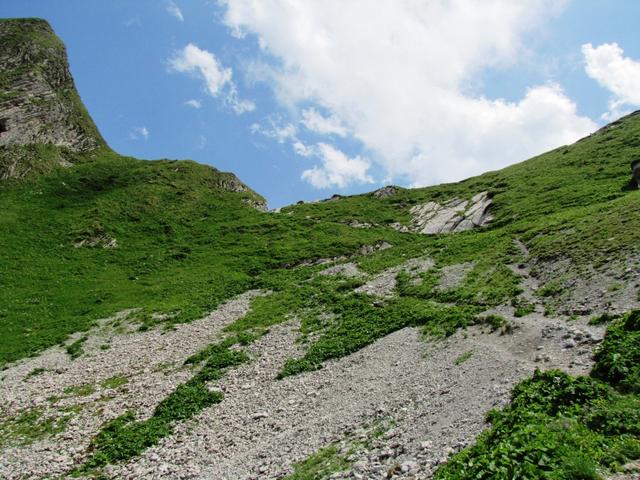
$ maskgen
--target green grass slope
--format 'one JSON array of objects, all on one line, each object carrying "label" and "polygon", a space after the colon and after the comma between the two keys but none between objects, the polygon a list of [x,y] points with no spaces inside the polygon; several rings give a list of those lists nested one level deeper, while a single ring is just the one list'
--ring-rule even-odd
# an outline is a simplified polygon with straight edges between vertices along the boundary
[{"label": "green grass slope", "polygon": [[[170,313],[174,322],[186,321],[202,316],[230,297],[261,285],[261,273],[301,261],[313,252],[319,256],[329,256],[351,252],[361,245],[379,239],[374,232],[358,232],[344,225],[301,223],[287,216],[276,216],[258,211],[249,205],[263,200],[251,191],[231,192],[226,190],[230,177],[211,168],[188,161],[141,161],[104,151],[90,160],[29,182],[5,182],[0,185],[0,289],[4,292],[0,299],[0,362],[9,362],[63,341],[71,332],[86,329],[97,319],[127,308],[142,308],[138,315],[141,321],[152,322],[150,314],[154,312]],[[109,249],[110,240],[116,240],[117,246]]]},{"label": "green grass slope", "polygon": [[[251,192],[227,192],[223,173],[192,162],[134,160],[103,150],[76,159],[77,164],[27,182],[3,182],[0,187],[0,285],[4,293],[0,298],[0,362],[9,362],[35,353],[64,340],[71,333],[89,328],[95,320],[128,308],[140,308],[139,321],[153,324],[151,313],[169,314],[172,322],[188,321],[203,315],[230,297],[251,288],[298,289],[299,272],[290,267],[305,260],[353,254],[359,247],[386,240],[395,247],[358,259],[361,269],[373,273],[420,255],[432,256],[440,266],[470,261],[477,263],[467,281],[449,298],[470,305],[487,306],[517,296],[517,280],[503,265],[518,259],[513,238],[524,239],[536,259],[570,258],[577,267],[595,264],[607,265],[639,253],[639,192],[622,190],[629,178],[629,161],[639,155],[640,116],[630,116],[582,141],[503,170],[457,183],[415,190],[404,190],[385,200],[366,194],[330,202],[292,206],[278,214],[261,212],[249,206],[262,200]],[[494,193],[496,222],[487,229],[459,234],[430,236],[398,232],[386,226],[394,221],[408,221],[408,208],[416,203],[459,196],[467,197],[486,189]],[[371,229],[351,228],[345,223],[353,219],[377,224]],[[411,292],[414,297],[433,300],[430,292]],[[116,248],[104,248],[113,239]]]},{"label": "green grass slope", "polygon": [[[637,291],[640,274],[640,192],[627,189],[631,161],[640,157],[640,115],[632,114],[582,140],[496,172],[491,172],[457,183],[412,190],[404,189],[385,199],[368,194],[284,208],[280,213],[260,211],[263,199],[231,175],[191,161],[146,161],[120,156],[104,145],[71,84],[66,94],[77,108],[78,128],[100,139],[100,146],[87,152],[74,152],[48,144],[29,144],[0,148],[0,167],[18,164],[27,175],[0,183],[0,367],[40,352],[124,309],[136,309],[128,319],[142,328],[166,328],[204,316],[225,301],[252,288],[271,293],[254,299],[249,313],[226,328],[226,337],[187,360],[195,375],[162,400],[149,419],[137,422],[131,412],[106,425],[91,443],[90,459],[76,473],[133,457],[171,433],[175,425],[224,398],[205,389],[208,381],[222,377],[226,370],[248,360],[241,348],[294,314],[301,320],[300,339],[305,353],[286,362],[279,377],[321,368],[326,360],[345,356],[403,327],[421,327],[429,334],[443,336],[482,320],[482,312],[499,305],[513,304],[522,315],[531,307],[523,300],[520,279],[507,265],[524,261],[545,273],[539,295],[556,306],[577,281],[597,271],[614,274]],[[573,425],[588,443],[584,455],[607,467],[621,460],[602,450],[627,445],[624,433],[588,433],[588,417],[598,398],[617,416],[636,406],[637,358],[618,355],[621,342],[634,352],[636,340],[618,328],[610,333],[592,379],[574,379],[555,373],[537,376],[514,393],[514,408],[494,416],[494,434],[444,472],[442,478],[467,478],[464,470],[485,461],[507,462],[507,474],[520,457],[506,447],[492,452],[489,443],[513,444],[530,419],[536,434],[570,446]],[[453,197],[469,198],[484,190],[492,193],[494,220],[488,227],[469,232],[428,236],[391,229],[393,223],[410,224],[410,207],[429,201],[445,202]],[[435,268],[419,275],[422,282],[412,282],[411,273],[400,269],[393,298],[381,299],[353,291],[366,280],[316,274],[323,267],[315,260],[352,261],[365,273],[373,275],[417,257],[433,259]],[[28,42],[45,56],[65,53],[60,43],[40,20],[25,20],[15,32],[0,23],[15,57]],[[445,266],[470,262],[473,268],[459,285],[444,291],[436,288]],[[582,391],[579,401],[549,408],[557,392]],[[518,410],[519,398],[533,398],[540,407],[531,419]],[[552,466],[585,459],[557,456],[533,460]],[[66,348],[72,360],[82,356],[83,336]],[[588,478],[595,465],[576,464],[587,476],[551,476],[547,478]],[[8,70],[0,79],[9,86],[16,71]],[[370,229],[348,226],[354,220],[371,224]],[[569,434],[557,428],[569,416]],[[608,416],[593,428],[610,428]],[[378,251],[369,247],[385,243],[393,247]]]}]

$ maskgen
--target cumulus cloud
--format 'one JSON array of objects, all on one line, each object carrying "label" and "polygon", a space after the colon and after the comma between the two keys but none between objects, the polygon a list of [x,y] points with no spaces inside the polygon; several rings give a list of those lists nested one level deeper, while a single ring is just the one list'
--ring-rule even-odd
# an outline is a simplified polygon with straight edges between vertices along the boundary
[{"label": "cumulus cloud", "polygon": [[319,134],[334,134],[343,137],[347,135],[347,130],[337,116],[333,115],[326,117],[319,113],[313,108],[309,108],[302,111],[302,118],[301,123],[308,129]]},{"label": "cumulus cloud", "polygon": [[239,99],[237,88],[232,79],[232,70],[223,66],[212,52],[201,49],[193,44],[189,44],[168,62],[173,71],[185,73],[190,73],[200,77],[204,80],[206,91],[213,97],[222,97],[225,104],[238,114],[254,110],[256,105],[251,101]]},{"label": "cumulus cloud", "polygon": [[309,183],[316,188],[320,189],[333,187],[344,188],[354,183],[373,183],[373,179],[366,173],[371,165],[369,161],[358,156],[351,158],[333,146],[325,143],[318,143],[314,149],[317,155],[322,160],[322,165],[317,165],[310,169],[305,170],[302,174],[301,178]]},{"label": "cumulus cloud", "polygon": [[132,128],[129,134],[129,138],[132,140],[136,140],[140,139],[147,140],[150,134],[149,130],[144,126],[140,126],[142,127],[136,127]]},{"label": "cumulus cloud", "polygon": [[640,106],[640,63],[624,56],[624,51],[617,43],[603,44],[595,48],[589,43],[582,46],[582,50],[585,60],[585,70],[588,76],[593,79],[613,94],[610,104],[610,111],[603,116],[607,121],[626,113],[622,110],[627,106]]},{"label": "cumulus cloud", "polygon": [[166,10],[169,14],[177,19],[182,22],[184,19],[183,15],[180,9],[173,1],[169,1],[166,6]]},{"label": "cumulus cloud", "polygon": [[186,100],[185,105],[191,107],[195,109],[200,109],[202,106],[202,104],[200,100],[196,99],[191,99],[187,101]]},{"label": "cumulus cloud", "polygon": [[[381,165],[388,178],[417,185],[458,179],[519,161],[550,148],[574,141],[597,128],[593,121],[578,114],[575,105],[556,84],[532,86],[517,102],[486,98],[471,88],[478,73],[489,68],[507,68],[515,63],[524,50],[523,43],[526,36],[562,10],[565,1],[543,0],[430,1],[424,0],[379,0],[373,9],[369,0],[307,2],[278,0],[225,0],[225,22],[236,36],[257,40],[264,56],[255,63],[262,65],[263,79],[271,84],[281,104],[290,109],[303,109],[303,124],[316,132],[347,135],[361,142],[371,160]],[[322,185],[330,183],[329,162],[323,162],[324,170],[305,171],[305,179]],[[364,161],[360,159],[354,165],[362,166]]]}]

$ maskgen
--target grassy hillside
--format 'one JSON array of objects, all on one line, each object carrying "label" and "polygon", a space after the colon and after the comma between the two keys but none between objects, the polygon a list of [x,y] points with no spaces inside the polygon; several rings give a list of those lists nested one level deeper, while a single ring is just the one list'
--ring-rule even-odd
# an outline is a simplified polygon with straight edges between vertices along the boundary
[{"label": "grassy hillside", "polygon": [[[518,257],[512,241],[518,237],[528,245],[535,260],[571,259],[576,272],[588,265],[610,265],[638,254],[640,217],[638,192],[622,190],[629,178],[629,161],[640,155],[640,116],[631,116],[569,147],[564,147],[518,165],[453,184],[414,190],[401,190],[394,197],[382,199],[366,194],[329,202],[291,206],[277,214],[257,211],[248,205],[260,199],[250,192],[226,192],[221,172],[192,162],[161,161],[149,162],[122,157],[105,150],[78,159],[74,168],[63,168],[29,182],[0,183],[0,280],[4,294],[0,299],[0,316],[3,320],[0,361],[10,362],[62,341],[72,332],[86,329],[96,320],[127,308],[142,308],[137,317],[145,324],[154,323],[152,313],[168,314],[171,322],[188,321],[203,315],[225,300],[249,288],[297,289],[300,276],[309,276],[314,268],[292,269],[300,261],[354,254],[360,247],[385,240],[395,247],[357,260],[361,268],[371,274],[422,254],[433,257],[439,266],[475,260],[477,266],[457,294],[469,304],[487,305],[516,296],[513,276],[502,266]],[[435,199],[443,201],[455,196],[469,197],[481,190],[494,192],[495,222],[486,230],[451,235],[429,236],[398,232],[387,227],[394,221],[408,222],[411,205]],[[353,219],[374,224],[374,228],[351,228],[345,223]],[[107,248],[112,239],[118,246]]]},{"label": "grassy hillside", "polygon": [[[10,181],[0,184],[0,271],[1,362],[11,362],[63,341],[72,333],[89,329],[97,320],[131,308],[138,309],[130,319],[142,328],[161,328],[202,317],[225,300],[254,287],[272,294],[252,300],[252,311],[227,328],[227,337],[189,360],[198,373],[162,401],[150,419],[136,422],[130,413],[105,426],[92,445],[92,455],[81,471],[85,472],[135,456],[173,431],[175,424],[222,400],[222,395],[209,393],[205,384],[247,359],[230,348],[248,344],[294,314],[301,319],[300,338],[306,349],[303,357],[289,359],[280,373],[281,377],[320,368],[327,359],[343,357],[402,327],[420,326],[431,335],[446,335],[481,320],[485,309],[510,302],[526,313],[528,306],[521,298],[520,279],[506,265],[525,260],[513,240],[522,240],[533,252],[529,262],[571,260],[560,276],[543,287],[554,296],[590,268],[628,269],[638,256],[639,192],[624,190],[629,177],[629,162],[638,152],[634,142],[640,132],[640,116],[633,116],[582,141],[515,166],[455,184],[401,192],[385,200],[366,194],[329,202],[292,206],[279,213],[267,213],[251,207],[262,200],[251,191],[229,191],[230,176],[190,161],[139,161],[104,150],[76,158],[75,165],[25,182]],[[395,231],[388,224],[409,221],[408,208],[420,202],[470,196],[486,189],[494,193],[496,221],[488,228],[464,233],[429,236]],[[365,279],[315,275],[324,266],[313,264],[316,259],[352,260],[370,276],[414,257],[434,259],[436,268],[421,275],[422,283],[412,282],[410,272],[398,271],[397,296],[382,301],[354,291]],[[471,262],[475,265],[460,285],[445,291],[436,288],[443,266]],[[359,249],[385,241],[393,247],[371,253]],[[82,355],[81,341],[66,346],[72,359]],[[355,219],[372,223],[372,228],[352,228],[347,222]]]},{"label": "grassy hillside", "polygon": [[0,184],[0,266],[2,335],[0,342],[0,362],[12,361],[62,341],[72,332],[86,329],[96,320],[126,308],[141,308],[138,317],[141,322],[152,322],[150,313],[169,313],[172,322],[188,321],[204,315],[223,301],[248,289],[261,286],[264,273],[301,261],[312,252],[319,256],[331,256],[355,251],[362,243],[374,243],[380,235],[330,223],[300,222],[288,216],[276,216],[258,211],[249,205],[263,200],[252,192],[228,192],[225,187],[230,177],[209,167],[186,161],[140,161],[104,151],[87,161],[26,183],[13,182]]},{"label": "grassy hillside", "polygon": [[[105,145],[73,86],[63,45],[45,21],[0,19],[1,54],[0,108],[18,101],[29,115],[36,106],[48,137],[16,136],[0,152],[0,191],[0,368],[59,344],[73,361],[82,361],[84,340],[98,321],[129,309],[127,320],[137,329],[167,329],[205,316],[222,303],[252,288],[264,292],[251,300],[251,311],[226,327],[221,338],[184,360],[184,369],[192,375],[155,403],[148,416],[129,411],[104,424],[72,471],[97,476],[104,465],[129,460],[174,432],[175,426],[224,399],[224,393],[209,388],[230,369],[251,360],[244,347],[267,333],[271,327],[295,317],[299,322],[300,356],[286,359],[277,378],[321,369],[328,360],[344,357],[402,328],[418,327],[431,336],[444,337],[480,321],[507,330],[503,317],[486,314],[492,307],[513,306],[514,316],[524,316],[534,308],[512,266],[531,267],[541,286],[534,294],[544,300],[548,315],[561,307],[565,313],[605,314],[608,320],[618,314],[608,300],[618,291],[631,292],[639,303],[640,273],[640,191],[628,189],[631,161],[640,158],[640,113],[629,115],[571,146],[565,146],[516,165],[459,182],[420,189],[400,189],[384,199],[374,193],[286,207],[280,212],[264,212],[264,199],[229,174],[191,161],[144,161],[118,155]],[[614,468],[638,456],[638,313],[633,312],[613,322],[590,378],[574,378],[559,372],[538,373],[515,389],[510,408],[490,414],[492,429],[440,471],[437,478],[599,478],[597,468]],[[411,207],[431,201],[444,203],[455,197],[468,200],[483,190],[491,193],[493,222],[486,227],[462,233],[431,235],[397,231],[397,224],[411,225]],[[35,410],[25,410],[19,417],[0,420],[0,444],[22,434],[32,440],[64,430],[68,416],[51,425]],[[46,115],[57,109],[12,86],[37,77],[54,93],[46,96],[64,107],[65,116],[52,119]],[[384,271],[393,281],[390,296],[375,296],[357,289]],[[318,468],[341,469],[345,462],[331,463],[330,448],[318,462],[299,463],[296,478],[310,478]],[[447,288],[438,288],[448,266],[469,268],[459,283]],[[317,275],[323,268],[349,262],[359,275]],[[589,308],[572,309],[578,295],[590,299]],[[12,125],[26,125],[19,114]],[[26,376],[44,374],[40,366]]]}]

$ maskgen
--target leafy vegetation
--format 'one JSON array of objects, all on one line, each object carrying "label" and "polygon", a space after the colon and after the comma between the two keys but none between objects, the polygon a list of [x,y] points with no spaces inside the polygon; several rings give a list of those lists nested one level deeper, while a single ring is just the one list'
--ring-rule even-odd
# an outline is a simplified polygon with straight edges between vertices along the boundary
[{"label": "leafy vegetation", "polygon": [[336,445],[331,445],[320,450],[303,461],[294,465],[294,473],[285,477],[284,480],[322,480],[327,478],[332,474],[347,469],[351,464],[343,457],[339,453]]},{"label": "leafy vegetation", "polygon": [[89,338],[85,335],[84,335],[66,347],[66,351],[73,360],[80,356],[83,352],[82,345]]},{"label": "leafy vegetation", "polygon": [[535,311],[535,305],[527,300],[520,298],[514,298],[511,303],[515,307],[514,316],[517,317],[522,317],[527,315]]},{"label": "leafy vegetation", "polygon": [[0,422],[0,447],[22,445],[27,445],[48,436],[52,436],[63,431],[71,417],[70,415],[66,415],[55,417],[45,416],[41,409],[34,408],[25,411],[20,415],[14,418],[5,420]]},{"label": "leafy vegetation", "polygon": [[456,358],[454,362],[456,365],[460,365],[470,359],[474,352],[470,350],[463,353]]},{"label": "leafy vegetation", "polygon": [[478,323],[484,325],[488,325],[492,332],[500,329],[505,327],[508,322],[503,316],[495,314],[490,314],[481,317],[478,319]]},{"label": "leafy vegetation", "polygon": [[71,386],[64,389],[64,394],[71,396],[77,396],[81,397],[90,395],[95,392],[95,387],[90,384],[81,384],[79,385]]},{"label": "leafy vegetation", "polygon": [[625,462],[640,458],[640,398],[638,394],[638,357],[640,350],[640,311],[633,311],[608,328],[605,341],[597,353],[596,364],[590,377],[572,377],[560,371],[536,372],[533,377],[520,383],[513,391],[510,405],[504,409],[491,411],[487,417],[492,427],[481,435],[476,444],[456,455],[435,473],[438,480],[469,479],[509,479],[513,478],[566,479],[601,479],[601,469],[619,469]]},{"label": "leafy vegetation", "polygon": [[203,409],[222,401],[223,393],[210,389],[208,384],[221,378],[225,369],[247,361],[248,357],[242,352],[228,349],[228,344],[208,348],[205,354],[192,358],[190,363],[202,364],[198,372],[187,382],[178,386],[176,390],[158,404],[152,416],[148,420],[137,421],[134,412],[128,412],[105,425],[93,440],[89,448],[91,455],[85,464],[76,470],[76,474],[91,472],[107,464],[126,460],[136,456],[171,433],[176,422],[187,420]]},{"label": "leafy vegetation", "polygon": [[101,388],[112,389],[116,389],[122,386],[127,384],[129,380],[123,376],[114,376],[104,380],[101,384]]},{"label": "leafy vegetation", "polygon": [[596,363],[591,375],[608,383],[625,392],[640,394],[640,309],[628,313],[608,327],[604,340],[595,357]]}]

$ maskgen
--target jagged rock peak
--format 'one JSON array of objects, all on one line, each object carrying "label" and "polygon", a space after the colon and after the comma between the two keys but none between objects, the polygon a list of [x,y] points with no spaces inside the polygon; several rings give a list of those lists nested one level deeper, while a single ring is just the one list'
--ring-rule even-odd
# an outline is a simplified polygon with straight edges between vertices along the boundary
[{"label": "jagged rock peak", "polygon": [[40,144],[48,144],[67,148],[73,151],[88,151],[106,144],[81,101],[76,90],[70,71],[65,47],[47,22],[41,19],[0,19],[0,147],[5,147]]}]

